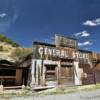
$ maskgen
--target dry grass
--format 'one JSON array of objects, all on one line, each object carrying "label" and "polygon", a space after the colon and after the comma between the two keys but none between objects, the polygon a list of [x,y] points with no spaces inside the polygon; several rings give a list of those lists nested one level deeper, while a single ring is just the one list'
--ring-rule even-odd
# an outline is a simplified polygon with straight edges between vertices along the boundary
[{"label": "dry grass", "polygon": [[38,93],[41,95],[53,95],[62,94],[73,93],[83,91],[93,91],[97,89],[100,89],[100,84],[95,84],[97,85],[89,85],[81,86],[67,87],[63,87],[51,89],[49,89]]},{"label": "dry grass", "polygon": [[85,91],[93,91],[97,89],[100,89],[100,84],[95,84],[97,85],[89,85],[81,86],[67,87],[54,88],[39,92],[34,92],[33,94],[33,90],[32,92],[30,88],[28,88],[17,90],[8,90],[0,91],[0,99],[9,99],[13,97],[24,97],[33,95],[37,96],[52,95],[65,94],[78,92],[82,91],[80,92]]}]

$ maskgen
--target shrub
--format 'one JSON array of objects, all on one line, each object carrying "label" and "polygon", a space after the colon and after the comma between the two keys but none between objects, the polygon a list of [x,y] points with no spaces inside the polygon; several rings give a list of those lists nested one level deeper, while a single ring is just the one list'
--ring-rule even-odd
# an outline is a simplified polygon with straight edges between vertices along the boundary
[{"label": "shrub", "polygon": [[3,46],[0,46],[0,51],[3,51]]}]

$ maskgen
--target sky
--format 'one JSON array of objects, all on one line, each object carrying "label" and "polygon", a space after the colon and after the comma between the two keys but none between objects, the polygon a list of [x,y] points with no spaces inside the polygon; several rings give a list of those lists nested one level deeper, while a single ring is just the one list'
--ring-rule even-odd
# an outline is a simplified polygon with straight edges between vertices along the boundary
[{"label": "sky", "polygon": [[97,51],[95,52],[100,52],[100,44],[99,46],[100,40],[100,0],[0,0],[0,33],[1,33],[9,37],[20,44],[24,47],[32,47],[33,40],[34,41],[40,41],[52,43],[54,42],[54,38],[56,32],[57,35],[57,33],[65,36],[73,36],[77,37],[78,41],[78,45],[83,49]]}]

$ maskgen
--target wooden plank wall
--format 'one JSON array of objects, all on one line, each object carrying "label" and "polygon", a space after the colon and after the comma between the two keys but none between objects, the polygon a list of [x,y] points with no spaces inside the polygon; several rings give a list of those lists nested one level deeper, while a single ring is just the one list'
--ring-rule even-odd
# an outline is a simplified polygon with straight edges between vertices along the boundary
[{"label": "wooden plank wall", "polygon": [[95,77],[96,83],[100,83],[100,63],[96,65],[95,68]]},{"label": "wooden plank wall", "polygon": [[81,64],[79,65],[82,69],[83,67],[83,73],[86,74],[86,77],[82,78],[82,84],[85,85],[90,84],[94,84],[95,83],[95,79],[93,67],[92,69],[89,64]]}]

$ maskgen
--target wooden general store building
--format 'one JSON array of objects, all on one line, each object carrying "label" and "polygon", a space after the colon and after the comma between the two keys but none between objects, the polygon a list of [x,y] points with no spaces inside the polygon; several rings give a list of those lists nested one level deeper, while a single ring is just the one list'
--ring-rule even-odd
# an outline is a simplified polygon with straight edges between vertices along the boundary
[{"label": "wooden general store building", "polygon": [[[93,84],[100,83],[100,54],[95,53],[91,51],[83,50],[81,50],[78,46],[77,40],[73,38],[70,38],[59,35],[55,35],[55,44],[51,44],[39,42],[34,42],[33,45],[33,52],[27,56],[22,59],[17,65],[7,62],[5,62],[6,61],[0,63],[0,72],[2,68],[3,70],[4,68],[3,74],[3,77],[1,73],[0,74],[1,79],[6,80],[4,81],[3,81],[5,85],[9,85],[10,84],[6,82],[7,80],[7,79],[11,81],[10,85],[22,85],[22,84],[31,86],[35,88],[36,87],[48,87],[65,86],[71,86],[80,85]],[[5,69],[9,70],[8,74],[6,73],[4,73],[6,71]],[[8,64],[4,64],[4,62],[7,63]]]},{"label": "wooden general store building", "polygon": [[92,51],[88,51],[79,49],[78,45],[77,40],[73,38],[69,38],[58,35],[55,35],[55,44],[51,44],[38,42],[34,42],[33,46],[34,46],[33,52],[34,51],[32,59],[31,70],[32,79],[31,81],[31,85],[38,86],[55,86],[53,87],[60,85],[70,86],[79,85],[93,84],[100,83],[100,54],[93,53]]}]

